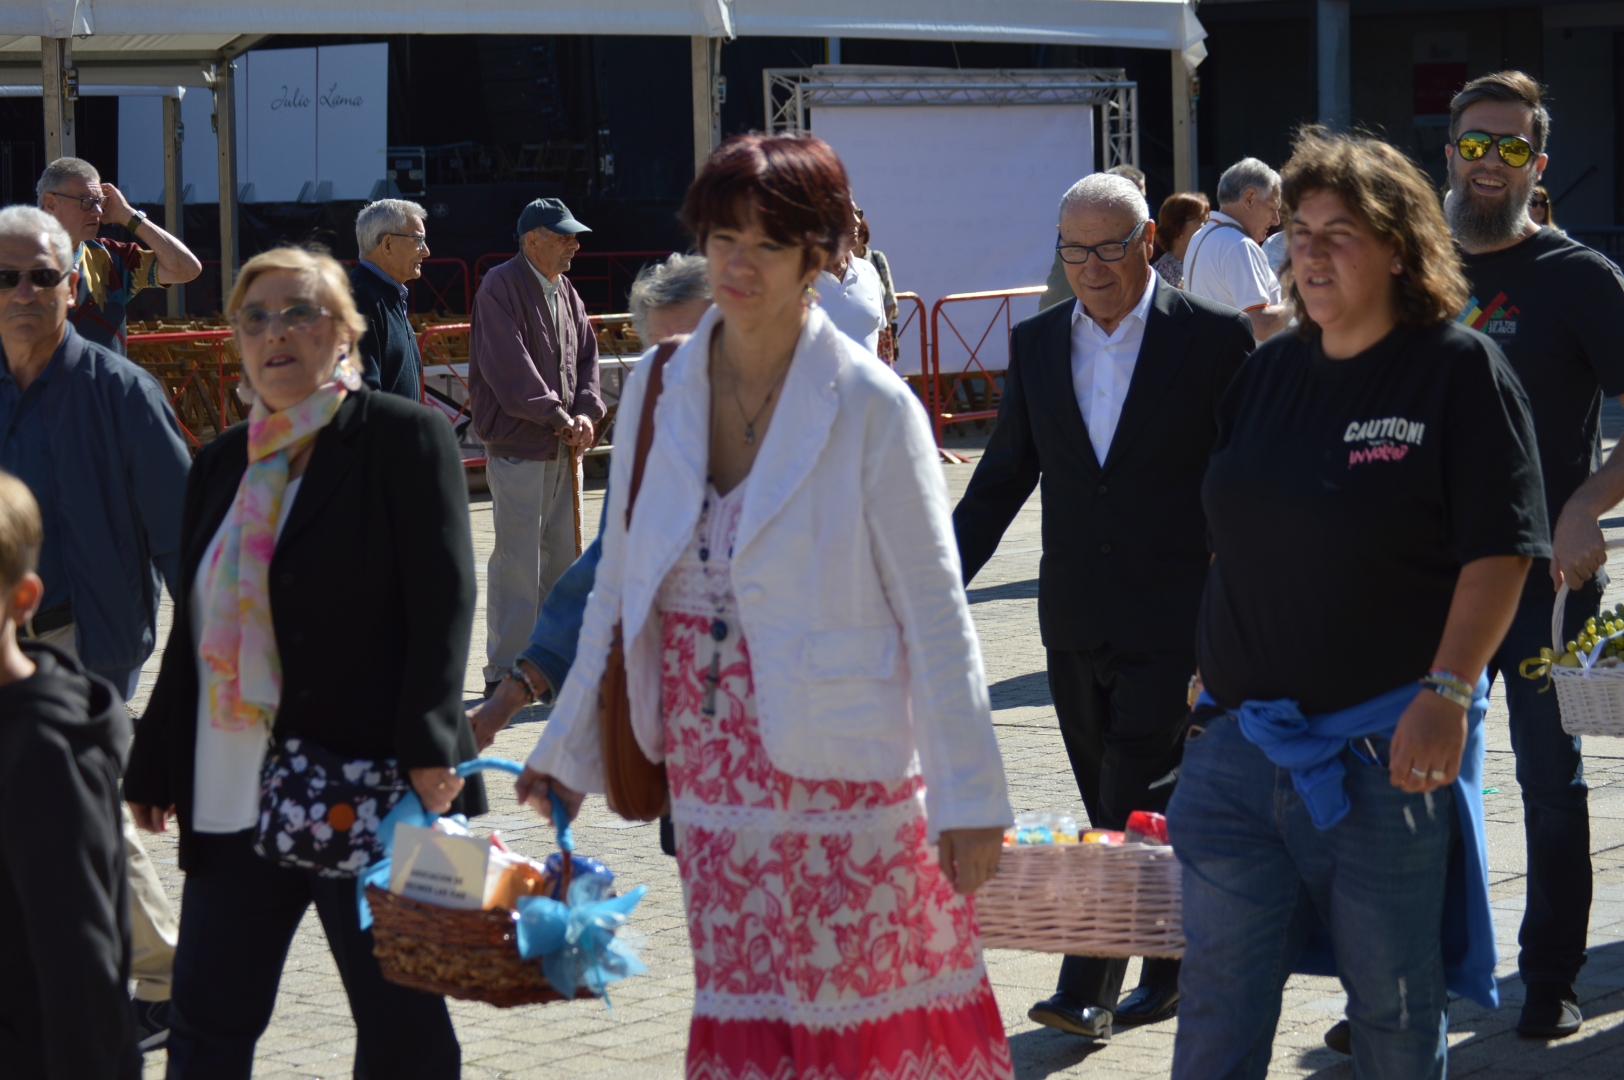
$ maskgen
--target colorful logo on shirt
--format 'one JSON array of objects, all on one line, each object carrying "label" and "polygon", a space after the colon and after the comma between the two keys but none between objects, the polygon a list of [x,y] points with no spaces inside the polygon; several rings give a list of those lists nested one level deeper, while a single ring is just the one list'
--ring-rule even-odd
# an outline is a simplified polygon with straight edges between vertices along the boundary
[{"label": "colorful logo on shirt", "polygon": [[1498,293],[1488,304],[1480,305],[1475,295],[1469,299],[1466,309],[1459,318],[1459,322],[1493,337],[1514,337],[1517,332],[1517,317],[1521,310],[1509,303],[1505,293]]},{"label": "colorful logo on shirt", "polygon": [[1361,422],[1351,421],[1344,433],[1344,443],[1364,443],[1366,445],[1349,450],[1349,468],[1369,462],[1399,462],[1407,456],[1412,446],[1420,446],[1424,438],[1425,424],[1399,417],[1388,417]]}]

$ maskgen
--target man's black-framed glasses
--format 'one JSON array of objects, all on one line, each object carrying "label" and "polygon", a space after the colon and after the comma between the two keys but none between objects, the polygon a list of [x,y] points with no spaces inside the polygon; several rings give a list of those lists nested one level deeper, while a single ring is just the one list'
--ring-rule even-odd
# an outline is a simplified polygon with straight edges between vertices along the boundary
[{"label": "man's black-framed glasses", "polygon": [[69,272],[49,267],[37,267],[28,269],[0,269],[0,291],[10,291],[16,289],[25,275],[35,288],[41,290],[55,288]]},{"label": "man's black-framed glasses", "polygon": [[1090,255],[1094,255],[1104,262],[1116,262],[1125,258],[1131,246],[1142,232],[1147,222],[1140,222],[1126,239],[1121,241],[1111,241],[1091,246],[1062,243],[1062,238],[1057,236],[1055,248],[1064,262],[1073,265],[1081,265],[1086,264]]},{"label": "man's black-framed glasses", "polygon": [[60,198],[78,202],[81,211],[88,211],[93,208],[100,209],[107,200],[107,196],[77,196],[61,192],[54,191],[47,193]]},{"label": "man's black-framed glasses", "polygon": [[426,248],[426,234],[409,234],[387,233],[384,235],[388,236],[412,240],[415,246],[418,250],[422,250]]}]

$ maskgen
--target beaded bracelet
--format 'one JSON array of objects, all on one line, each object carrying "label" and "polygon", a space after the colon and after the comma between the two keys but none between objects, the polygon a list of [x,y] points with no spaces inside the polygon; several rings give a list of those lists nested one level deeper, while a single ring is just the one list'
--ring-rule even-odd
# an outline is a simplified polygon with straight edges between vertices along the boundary
[{"label": "beaded bracelet", "polygon": [[506,677],[518,683],[523,687],[528,699],[527,704],[533,704],[540,700],[541,695],[537,693],[529,677],[516,662],[506,673]]}]

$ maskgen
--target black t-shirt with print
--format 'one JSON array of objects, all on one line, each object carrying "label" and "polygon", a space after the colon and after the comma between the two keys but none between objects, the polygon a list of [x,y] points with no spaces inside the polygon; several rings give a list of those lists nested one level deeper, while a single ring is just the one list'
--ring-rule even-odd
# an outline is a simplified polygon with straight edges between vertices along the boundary
[{"label": "black t-shirt with print", "polygon": [[1488,335],[1502,349],[1526,391],[1540,451],[1550,524],[1554,527],[1561,508],[1581,484],[1600,466],[1601,456],[1599,432],[1602,395],[1624,395],[1624,277],[1611,261],[1553,229],[1544,229],[1504,251],[1463,256],[1473,295],[1459,321]]},{"label": "black t-shirt with print", "polygon": [[1523,392],[1500,351],[1487,338],[1449,322],[1422,328],[1399,328],[1363,354],[1341,361],[1326,359],[1317,343],[1282,333],[1259,347],[1233,380],[1219,408],[1219,433],[1202,491],[1215,558],[1203,598],[1197,645],[1204,684],[1220,705],[1232,708],[1247,700],[1294,699],[1308,716],[1358,704],[1425,675],[1436,655],[1461,566],[1485,556],[1548,556],[1547,525],[1532,426]]}]

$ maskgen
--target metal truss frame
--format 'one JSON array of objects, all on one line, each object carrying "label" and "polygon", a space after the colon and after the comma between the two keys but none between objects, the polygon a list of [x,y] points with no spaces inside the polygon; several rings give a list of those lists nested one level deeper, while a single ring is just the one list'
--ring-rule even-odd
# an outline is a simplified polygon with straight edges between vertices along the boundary
[{"label": "metal truss frame", "polygon": [[1138,86],[1127,78],[1125,69],[956,69],[832,65],[809,68],[770,68],[762,71],[768,133],[807,131],[807,111],[820,105],[980,105],[1003,106],[1069,104],[1096,108],[1104,153],[1102,170],[1124,164],[1139,166]]}]

